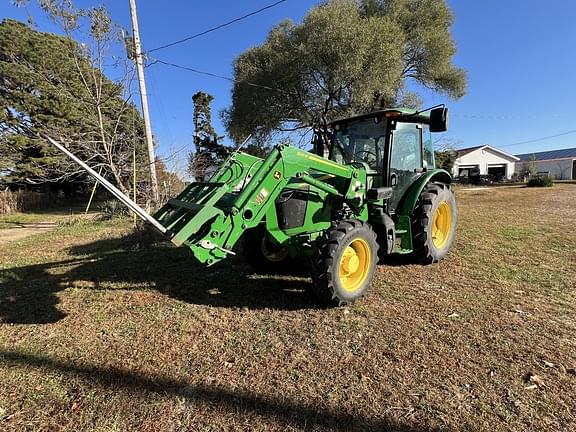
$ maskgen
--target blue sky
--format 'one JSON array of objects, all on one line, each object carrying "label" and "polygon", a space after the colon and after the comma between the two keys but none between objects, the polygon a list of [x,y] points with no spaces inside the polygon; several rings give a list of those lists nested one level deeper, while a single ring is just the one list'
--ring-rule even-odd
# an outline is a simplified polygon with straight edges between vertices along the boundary
[{"label": "blue sky", "polygon": [[[564,0],[550,0],[545,3],[534,0],[448,0],[455,16],[453,35],[458,47],[455,63],[467,70],[469,79],[468,94],[457,102],[423,89],[419,89],[426,106],[446,102],[451,111],[450,130],[445,136],[461,147],[490,144],[515,154],[570,147],[576,147],[576,133],[519,145],[510,145],[576,130],[576,88],[573,82],[576,68],[576,2]],[[225,134],[216,113],[230,104],[231,82],[156,64],[146,68],[153,131],[159,140],[161,153],[191,147],[192,123],[191,95],[200,90],[214,95],[213,111],[216,129]],[[272,26],[286,17],[298,22],[317,1],[289,0],[280,5],[221,30],[176,46],[152,53],[155,58],[226,76],[232,76],[232,60],[249,47],[261,43]],[[274,0],[232,1],[228,0],[196,1],[164,1],[138,0],[141,37],[145,50],[185,37],[272,3]],[[131,28],[128,0],[108,0],[101,2],[110,10],[114,20],[127,29]],[[12,6],[6,0],[0,4],[0,16],[26,20],[27,10]],[[53,27],[31,3],[28,10],[34,17],[39,30],[54,31]],[[101,4],[94,0],[77,0],[76,4],[84,6]]]}]

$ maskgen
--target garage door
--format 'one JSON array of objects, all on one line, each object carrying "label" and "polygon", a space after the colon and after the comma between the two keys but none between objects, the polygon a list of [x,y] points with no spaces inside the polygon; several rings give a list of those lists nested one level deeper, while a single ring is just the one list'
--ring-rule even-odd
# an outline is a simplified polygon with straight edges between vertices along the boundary
[{"label": "garage door", "polygon": [[507,165],[505,164],[489,164],[488,167],[487,172],[488,176],[497,181],[505,179],[507,176]]}]

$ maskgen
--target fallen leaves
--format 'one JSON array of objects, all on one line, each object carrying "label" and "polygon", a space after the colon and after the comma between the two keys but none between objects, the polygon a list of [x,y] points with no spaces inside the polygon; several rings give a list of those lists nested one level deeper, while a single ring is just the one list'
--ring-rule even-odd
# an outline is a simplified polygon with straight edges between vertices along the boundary
[{"label": "fallen leaves", "polygon": [[538,388],[542,388],[540,389],[546,388],[546,386],[542,377],[532,372],[528,372],[525,376],[524,379],[526,383],[530,384],[524,388],[527,390],[533,390]]}]

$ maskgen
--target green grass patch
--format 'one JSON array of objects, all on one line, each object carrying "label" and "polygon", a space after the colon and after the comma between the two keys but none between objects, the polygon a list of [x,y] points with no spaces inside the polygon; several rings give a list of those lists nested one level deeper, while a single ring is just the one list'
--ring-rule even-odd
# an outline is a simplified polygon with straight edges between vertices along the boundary
[{"label": "green grass patch", "polygon": [[12,213],[14,214],[0,216],[0,229],[4,229],[15,228],[27,224],[36,223],[46,221],[47,217],[50,217],[45,214],[37,213]]}]

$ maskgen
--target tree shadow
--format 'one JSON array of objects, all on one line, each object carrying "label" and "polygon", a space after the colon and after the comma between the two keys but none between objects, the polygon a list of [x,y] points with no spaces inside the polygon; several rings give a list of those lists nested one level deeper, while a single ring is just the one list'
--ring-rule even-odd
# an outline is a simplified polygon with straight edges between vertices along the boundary
[{"label": "tree shadow", "polygon": [[248,414],[255,414],[283,423],[287,426],[305,429],[327,428],[334,431],[378,431],[401,432],[436,432],[440,429],[423,428],[400,423],[387,419],[385,415],[375,419],[340,411],[336,411],[282,398],[258,395],[250,392],[233,390],[221,387],[201,384],[195,384],[182,380],[170,378],[154,378],[128,370],[122,370],[90,365],[73,364],[43,356],[8,350],[0,350],[0,362],[12,367],[41,368],[54,372],[66,374],[71,378],[79,378],[92,385],[117,391],[135,391],[141,393],[153,393],[174,395],[194,403],[204,403],[237,415]]},{"label": "tree shadow", "polygon": [[6,220],[1,223],[7,225],[13,225],[7,228],[1,228],[4,229],[14,229],[30,227],[39,228],[49,228],[57,226],[55,222],[25,222]]},{"label": "tree shadow", "polygon": [[101,239],[95,242],[70,248],[69,253],[73,258],[64,261],[26,266],[0,270],[0,320],[10,323],[52,323],[64,318],[65,314],[56,307],[58,303],[57,292],[70,287],[97,290],[115,289],[114,284],[124,289],[155,289],[164,294],[189,303],[232,308],[295,310],[320,307],[309,293],[310,282],[307,278],[256,274],[238,257],[230,258],[224,262],[208,268],[196,262],[187,248],[176,248],[166,243],[157,243],[146,249],[130,250],[132,238]]}]

